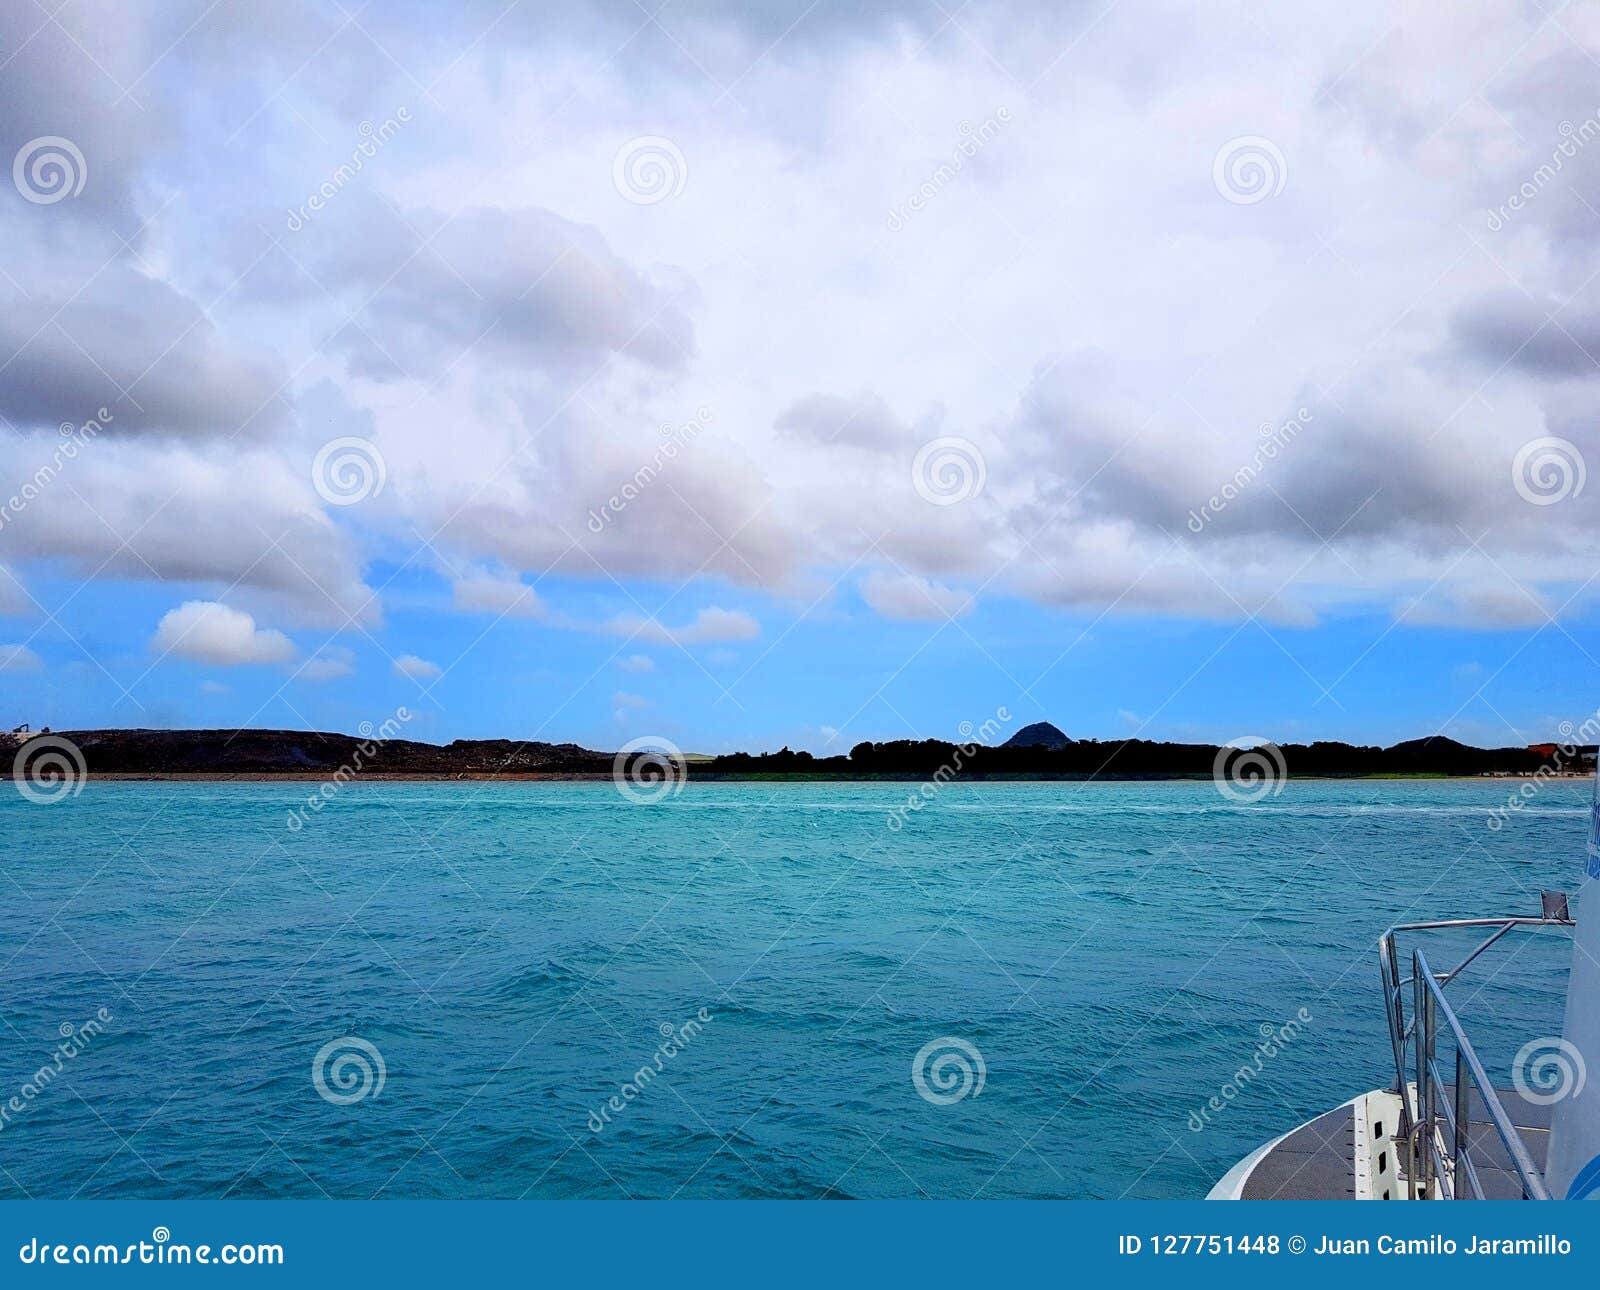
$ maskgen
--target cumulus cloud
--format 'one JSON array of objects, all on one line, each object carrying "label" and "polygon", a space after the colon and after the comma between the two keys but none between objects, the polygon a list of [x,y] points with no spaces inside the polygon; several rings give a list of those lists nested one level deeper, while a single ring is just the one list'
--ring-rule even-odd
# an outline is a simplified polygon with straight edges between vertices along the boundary
[{"label": "cumulus cloud", "polygon": [[20,644],[0,644],[0,672],[29,672],[41,670],[43,664],[39,656],[31,649]]},{"label": "cumulus cloud", "polygon": [[689,622],[676,627],[663,624],[656,619],[634,614],[619,615],[608,622],[606,629],[614,634],[667,644],[690,645],[756,639],[760,634],[760,626],[753,616],[743,611],[710,607],[699,610]]},{"label": "cumulus cloud", "polygon": [[466,612],[525,617],[539,617],[545,612],[545,608],[535,589],[514,578],[489,575],[481,575],[456,581],[453,585],[453,602],[456,609]]},{"label": "cumulus cloud", "polygon": [[943,621],[966,614],[972,609],[972,600],[968,594],[921,576],[874,571],[861,580],[859,590],[864,600],[880,615],[895,619]]},{"label": "cumulus cloud", "polygon": [[27,612],[32,606],[32,602],[19,578],[4,564],[0,562],[0,615],[17,615]]},{"label": "cumulus cloud", "polygon": [[251,615],[218,602],[188,601],[163,616],[150,643],[152,649],[163,655],[172,655],[210,664],[224,666],[286,662],[295,656],[295,648],[289,638],[280,631],[258,627]]},{"label": "cumulus cloud", "polygon": [[321,683],[339,679],[353,674],[355,659],[353,651],[341,646],[328,645],[320,649],[296,669],[295,678],[315,683]]},{"label": "cumulus cloud", "polygon": [[[0,15],[0,139],[8,156],[38,134],[71,135],[90,167],[82,195],[56,204],[0,203],[0,456],[27,480],[51,457],[58,423],[112,409],[112,426],[4,527],[10,568],[182,583],[296,624],[378,620],[370,567],[403,566],[426,543],[465,575],[451,591],[457,609],[680,645],[750,640],[760,628],[748,612],[713,608],[674,626],[630,614],[596,626],[526,593],[520,571],[547,571],[582,591],[632,577],[788,594],[853,579],[878,613],[930,618],[972,585],[1086,613],[1148,613],[1306,625],[1355,609],[1474,622],[1530,621],[1590,575],[1600,489],[1530,504],[1512,477],[1521,446],[1556,433],[1600,465],[1587,387],[1600,370],[1600,295],[1583,285],[1599,270],[1600,146],[1561,129],[1592,117],[1600,28],[1576,21],[1553,33],[1536,10],[1412,11],[1399,29],[1379,6],[1310,4],[1293,15],[1163,12],[1177,38],[1152,47],[1148,15],[999,3],[961,18],[966,40],[923,51],[938,14],[824,3],[797,24],[771,6],[701,5],[640,32],[632,6],[603,3],[534,19],[471,6],[442,23],[392,12],[372,43],[338,40],[339,15],[84,2],[71,28],[92,62],[53,24]],[[418,76],[434,100],[303,229],[286,233],[281,210],[347,162],[369,104],[413,102]],[[315,492],[308,469],[320,444],[346,433],[380,444],[389,482],[380,498],[339,509]],[[618,193],[610,171],[618,146],[647,121],[688,159],[682,192],[646,208]],[[932,505],[912,475],[919,445],[952,434],[977,446],[985,484],[956,505]],[[1241,134],[1266,136],[1284,160],[1280,192],[1243,202],[1212,169],[1222,147]],[[739,120],[705,112],[696,64],[739,81]],[[710,407],[715,425],[663,459],[661,434]],[[1006,122],[951,171],[952,153],[1004,105]],[[892,230],[885,217],[933,177],[937,194]],[[1270,432],[1305,407],[1304,430],[1266,453]],[[143,110],[114,105],[106,77],[133,90]],[[0,612],[28,608],[0,579]]]},{"label": "cumulus cloud", "polygon": [[[336,526],[319,507],[310,476],[311,451],[198,447],[179,443],[147,444],[101,436],[88,444],[4,529],[12,560],[32,558],[62,561],[79,574],[215,584],[219,592],[235,585],[257,591],[291,609],[297,618],[340,626],[351,618],[370,623],[378,607],[362,576],[362,560],[352,533]],[[58,438],[54,433],[15,436],[5,443],[6,455],[30,474],[49,464]],[[0,601],[4,600],[6,579],[0,576]]]},{"label": "cumulus cloud", "polygon": [[413,654],[402,654],[393,661],[393,671],[398,676],[421,682],[434,680],[443,675],[443,669],[437,664]]},{"label": "cumulus cloud", "polygon": [[617,660],[617,665],[620,670],[635,673],[647,673],[655,671],[655,664],[653,659],[645,654],[635,654],[627,655]]},{"label": "cumulus cloud", "polygon": [[650,706],[649,700],[636,694],[618,690],[613,696],[613,719],[620,724],[625,724],[638,712]]},{"label": "cumulus cloud", "polygon": [[851,444],[868,449],[886,449],[909,442],[912,432],[897,419],[881,397],[866,393],[853,399],[825,394],[813,394],[797,401],[779,415],[775,428],[781,433],[811,440],[820,444]]},{"label": "cumulus cloud", "polygon": [[[318,282],[344,288],[363,306],[356,319],[333,338],[359,375],[380,380],[428,378],[468,352],[518,367],[564,367],[618,354],[657,368],[680,368],[694,350],[691,323],[669,294],[615,257],[598,231],[540,209],[394,213],[375,206],[361,238],[341,240],[329,253]],[[426,253],[412,256],[419,230],[427,243]]]},{"label": "cumulus cloud", "polygon": [[1552,619],[1551,609],[1542,595],[1520,584],[1501,578],[1497,580],[1461,585],[1448,585],[1432,589],[1421,596],[1402,598],[1396,609],[1396,620],[1406,624],[1490,630],[1541,626]]},{"label": "cumulus cloud", "polygon": [[1600,313],[1560,298],[1536,299],[1519,290],[1493,291],[1464,304],[1452,318],[1452,338],[1459,352],[1490,372],[1508,365],[1538,378],[1600,378]]},{"label": "cumulus cloud", "polygon": [[112,264],[84,284],[56,273],[35,275],[26,289],[0,276],[0,352],[11,357],[0,371],[0,414],[19,426],[57,428],[62,422],[79,423],[106,413],[106,434],[166,432],[182,435],[264,434],[283,421],[285,406],[277,397],[288,376],[274,360],[239,353],[221,338],[214,323],[195,302],[164,282],[149,278],[130,266]]}]

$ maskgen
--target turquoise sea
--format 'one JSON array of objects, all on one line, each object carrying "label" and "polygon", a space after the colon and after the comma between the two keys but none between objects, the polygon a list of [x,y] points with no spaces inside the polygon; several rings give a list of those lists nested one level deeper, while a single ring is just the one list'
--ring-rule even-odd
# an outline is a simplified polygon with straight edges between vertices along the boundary
[{"label": "turquoise sea", "polygon": [[[1590,785],[1553,782],[1497,832],[1484,822],[1516,787],[1508,781],[1289,781],[1279,796],[1237,805],[1208,783],[950,784],[898,830],[887,819],[914,784],[693,784],[659,803],[630,803],[610,784],[350,783],[296,831],[286,821],[316,784],[89,784],[48,806],[0,792],[0,1196],[109,1197],[1197,1197],[1253,1145],[1389,1078],[1374,941],[1399,920],[1537,911],[1541,888],[1578,886]],[[1462,1016],[1502,1075],[1523,1039],[1558,1031],[1567,942],[1548,934],[1508,942],[1453,988]],[[1193,1116],[1245,1063],[1262,1071],[1195,1132]],[[1310,1018],[1267,1059],[1257,1046],[1304,1009]]]}]

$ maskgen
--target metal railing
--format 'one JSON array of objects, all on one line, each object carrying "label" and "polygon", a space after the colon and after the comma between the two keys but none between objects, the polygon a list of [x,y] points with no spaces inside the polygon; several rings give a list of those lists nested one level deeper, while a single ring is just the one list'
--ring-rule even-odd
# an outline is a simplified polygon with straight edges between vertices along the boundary
[{"label": "metal railing", "polygon": [[[1471,1138],[1472,1091],[1475,1087],[1490,1122],[1505,1148],[1526,1199],[1550,1199],[1541,1175],[1446,997],[1444,988],[1475,960],[1508,933],[1529,927],[1572,926],[1564,895],[1546,893],[1543,916],[1451,920],[1397,925],[1388,930],[1379,941],[1380,967],[1396,1075],[1395,1088],[1401,1103],[1400,1141],[1407,1143],[1409,1195],[1414,1199],[1485,1199]],[[1400,977],[1396,934],[1459,928],[1495,929],[1449,972],[1435,973],[1420,946],[1412,951],[1410,977]],[[1455,1048],[1453,1085],[1442,1080],[1436,1055],[1441,1021]],[[1405,1016],[1405,990],[1410,986],[1414,997],[1411,1019]]]}]

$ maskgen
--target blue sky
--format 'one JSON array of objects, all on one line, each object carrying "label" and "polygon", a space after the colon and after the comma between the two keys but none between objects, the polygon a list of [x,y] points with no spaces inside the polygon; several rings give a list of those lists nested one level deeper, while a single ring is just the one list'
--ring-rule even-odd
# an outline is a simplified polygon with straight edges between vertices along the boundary
[{"label": "blue sky", "polygon": [[[457,613],[442,579],[402,576],[392,584],[385,623],[368,634],[295,633],[301,661],[331,640],[350,674],[323,681],[296,674],[297,664],[218,665],[158,655],[122,625],[139,622],[150,634],[171,600],[171,589],[134,584],[41,582],[35,594],[72,596],[59,630],[47,625],[32,644],[45,666],[8,674],[1,721],[56,725],[255,726],[352,730],[408,707],[407,736],[417,738],[528,737],[608,748],[643,734],[662,735],[696,752],[800,746],[818,753],[844,751],[862,739],[959,736],[963,721],[978,726],[1005,707],[1005,729],[1049,719],[1077,737],[1223,740],[1248,736],[1389,743],[1442,729],[1466,741],[1495,746],[1554,737],[1560,720],[1579,722],[1593,709],[1593,624],[1495,631],[1399,626],[1382,614],[1355,615],[1309,629],[1163,618],[1101,619],[1042,610],[1022,600],[997,598],[955,622],[883,622],[860,598],[843,594],[825,615],[803,615],[793,602],[738,597],[763,629],[757,640],[689,648],[565,630],[522,618]],[[622,613],[626,598],[552,580],[540,588],[551,599]],[[398,675],[393,660],[408,652],[439,664],[439,679]],[[638,582],[626,590],[646,606],[665,600],[672,588]]]},{"label": "blue sky", "polygon": [[13,163],[0,192],[0,721],[40,724],[358,728],[408,705],[415,737],[518,736],[609,747],[648,733],[703,752],[955,735],[999,710],[1091,737],[1395,740],[1440,731],[1483,745],[1545,739],[1597,706],[1595,385],[1600,376],[1600,118],[1592,81],[1600,40],[1536,11],[1416,14],[1400,34],[1383,6],[1122,10],[1032,4],[767,7],[591,1],[570,6],[231,6],[184,0],[0,13],[0,152]]}]

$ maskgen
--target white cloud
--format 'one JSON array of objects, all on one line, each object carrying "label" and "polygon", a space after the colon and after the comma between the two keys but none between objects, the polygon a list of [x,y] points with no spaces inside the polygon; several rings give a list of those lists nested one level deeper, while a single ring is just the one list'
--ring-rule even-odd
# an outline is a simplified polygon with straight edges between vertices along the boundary
[{"label": "white cloud", "polygon": [[295,648],[289,638],[280,631],[258,627],[250,614],[217,602],[189,601],[165,614],[159,623],[150,644],[157,652],[221,666],[286,662],[295,656]]},{"label": "white cloud", "polygon": [[636,653],[617,659],[617,665],[620,670],[635,673],[645,673],[654,672],[656,664],[650,656]]},{"label": "white cloud", "polygon": [[396,675],[418,681],[434,680],[443,675],[443,669],[435,663],[412,654],[402,654],[394,660],[393,669]]},{"label": "white cloud", "polygon": [[[0,84],[1,157],[35,135],[69,134],[91,160],[85,193],[44,210],[17,200],[0,206],[5,275],[30,297],[0,320],[22,357],[0,376],[0,454],[29,480],[54,451],[55,425],[115,398],[113,426],[5,526],[8,563],[228,589],[236,582],[303,622],[378,616],[366,569],[412,558],[423,535],[456,567],[545,571],[602,588],[630,576],[785,591],[886,555],[907,577],[869,576],[861,594],[890,616],[932,617],[969,585],[1079,610],[1311,624],[1327,613],[1380,606],[1408,617],[1537,623],[1515,593],[1487,593],[1441,609],[1402,602],[1445,574],[1483,580],[1498,566],[1550,606],[1590,575],[1600,489],[1534,507],[1511,484],[1516,450],[1544,434],[1571,439],[1600,471],[1600,443],[1590,422],[1600,325],[1600,147],[1583,147],[1514,212],[1499,212],[1594,109],[1600,25],[1576,18],[1554,34],[1536,6],[1412,10],[1398,36],[1384,5],[1315,3],[1279,11],[1084,12],[1002,1],[962,15],[965,41],[922,47],[928,10],[826,6],[790,31],[772,6],[705,6],[671,37],[632,31],[625,6],[575,6],[551,32],[513,13],[477,46],[469,8],[428,22],[386,14],[380,53],[313,9],[304,23],[128,0],[73,30],[93,54],[0,8],[0,45],[15,54]],[[404,102],[437,73],[449,113],[422,113],[299,232],[285,234],[279,195],[312,192],[350,152],[348,106],[328,85],[361,85],[365,100]],[[608,171],[625,123],[647,120],[691,160],[683,192],[646,210],[618,196]],[[380,497],[334,515],[310,487],[307,466],[322,441],[349,431],[381,442],[391,484]],[[918,444],[948,434],[980,445],[987,482],[982,494],[948,508],[928,505],[909,477]],[[1242,134],[1266,135],[1287,165],[1281,193],[1253,205],[1230,201],[1212,182],[1218,150]],[[194,110],[265,77],[283,90],[254,119],[247,169],[214,166],[237,122]],[[668,626],[624,616],[607,626],[659,644],[752,639],[760,629],[748,615]],[[586,518],[659,458],[662,432],[705,404],[717,416],[595,533]],[[515,580],[485,574],[455,588],[462,610],[544,615]],[[1005,106],[1007,119],[912,218],[885,220]],[[144,113],[105,102],[99,65],[125,85],[160,55],[164,75],[140,83]],[[1264,461],[1259,429],[1304,405],[1315,415],[1302,434]],[[703,111],[700,65],[739,88],[739,119]],[[1235,498],[1197,533],[1187,517],[1245,472]],[[314,392],[325,385],[356,428],[331,424]],[[6,324],[43,310],[54,322],[38,335]],[[239,211],[240,192],[262,194],[259,219]],[[0,612],[27,606],[0,581]],[[317,76],[290,76],[315,51]]]},{"label": "white cloud", "polygon": [[354,652],[344,647],[329,645],[320,649],[296,670],[295,679],[318,683],[339,679],[351,675],[354,670]]},{"label": "white cloud", "polygon": [[651,706],[650,700],[640,695],[619,690],[612,696],[613,718],[619,723],[625,723],[636,713]]},{"label": "white cloud", "polygon": [[[362,558],[353,533],[335,526],[323,512],[309,476],[313,448],[226,445],[220,448],[140,436],[118,439],[103,433],[61,466],[57,477],[3,529],[11,560],[58,559],[85,575],[217,585],[219,593],[236,585],[265,595],[303,621],[343,626],[351,614],[360,622],[372,622],[378,606],[362,577]],[[0,453],[28,475],[51,464],[59,436],[52,431],[8,440],[0,431]],[[0,576],[0,605],[6,600],[6,579]]]},{"label": "white cloud", "polygon": [[864,600],[879,614],[894,619],[942,621],[967,614],[973,607],[973,600],[967,593],[948,587],[924,577],[906,574],[897,575],[875,570],[862,579],[859,589]]},{"label": "white cloud", "polygon": [[1405,624],[1452,627],[1479,630],[1498,630],[1540,626],[1550,621],[1550,608],[1535,591],[1502,578],[1473,584],[1440,586],[1419,597],[1403,599],[1396,608],[1396,619]]},{"label": "white cloud", "polygon": [[20,579],[4,564],[0,562],[0,615],[20,615],[32,608],[32,603],[27,595]]},{"label": "white cloud", "polygon": [[[231,353],[199,306],[170,286],[122,264],[112,266],[79,287],[48,271],[38,275],[26,292],[0,277],[0,349],[15,359],[0,376],[0,413],[21,427],[44,426],[54,432],[67,408],[74,423],[109,412],[106,434],[117,435],[163,431],[186,435],[230,434],[246,425],[259,435],[283,420],[284,404],[274,396],[287,375],[270,364]],[[26,321],[38,309],[60,326],[36,327]]]},{"label": "white cloud", "polygon": [[540,617],[545,612],[543,603],[534,589],[517,579],[484,574],[456,581],[453,585],[453,603],[458,610],[493,614],[497,616]]},{"label": "white cloud", "polygon": [[20,644],[0,645],[0,672],[28,672],[40,670],[43,665],[41,659],[34,651]]},{"label": "white cloud", "polygon": [[744,611],[710,607],[699,610],[690,622],[676,627],[667,626],[655,619],[633,614],[619,615],[605,626],[612,633],[660,643],[684,645],[756,639],[760,634],[760,625],[752,616]]}]

